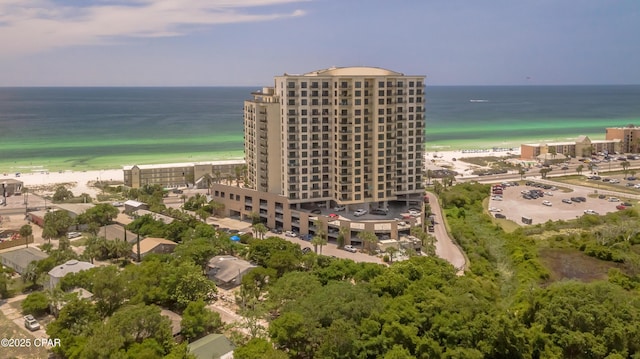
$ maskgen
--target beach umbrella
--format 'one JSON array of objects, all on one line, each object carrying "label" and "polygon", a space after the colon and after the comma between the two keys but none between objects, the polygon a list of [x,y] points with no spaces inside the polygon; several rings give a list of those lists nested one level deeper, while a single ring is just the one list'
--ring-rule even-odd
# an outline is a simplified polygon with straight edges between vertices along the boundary
[{"label": "beach umbrella", "polygon": [[233,236],[229,238],[231,239],[231,240],[235,242],[236,242],[240,241],[240,237],[236,235]]}]

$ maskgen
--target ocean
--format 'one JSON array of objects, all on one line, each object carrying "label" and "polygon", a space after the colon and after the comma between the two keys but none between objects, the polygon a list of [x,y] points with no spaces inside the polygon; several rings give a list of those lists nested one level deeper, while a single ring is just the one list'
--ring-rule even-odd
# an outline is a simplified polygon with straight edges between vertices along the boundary
[{"label": "ocean", "polygon": [[[204,161],[242,158],[243,145],[242,104],[257,87],[161,88],[110,88],[0,88],[0,172],[113,169],[123,165]],[[582,134],[594,139],[603,139],[606,127],[640,124],[640,86],[426,86],[426,151],[500,147],[518,147],[522,143],[572,140]]]}]

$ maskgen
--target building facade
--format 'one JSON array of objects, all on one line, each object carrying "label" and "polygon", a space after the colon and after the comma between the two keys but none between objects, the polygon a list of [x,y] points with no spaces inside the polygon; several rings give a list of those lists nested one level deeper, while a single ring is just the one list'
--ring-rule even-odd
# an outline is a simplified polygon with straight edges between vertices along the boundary
[{"label": "building facade", "polygon": [[606,152],[611,153],[621,152],[622,148],[622,142],[618,139],[592,140],[587,136],[581,136],[572,142],[558,142],[535,144],[521,144],[521,159],[526,160],[533,160],[540,159],[541,156],[546,157],[553,158],[554,154],[572,157],[589,157],[593,154]]},{"label": "building facade", "polygon": [[424,76],[406,76],[400,73],[373,67],[350,67],[321,70],[299,75],[276,76],[274,86],[252,94],[254,99],[244,102],[245,146],[249,188],[285,196],[293,203],[316,203],[328,206],[368,203],[379,203],[381,207],[388,201],[418,197],[423,193],[422,173],[424,146]]},{"label": "building facade", "polygon": [[[421,201],[424,193],[423,174],[424,152],[424,113],[425,109],[424,76],[409,76],[385,69],[370,67],[345,67],[315,71],[299,75],[286,74],[274,77],[274,85],[252,93],[252,99],[244,102],[244,129],[247,176],[243,188],[218,184],[212,185],[214,198],[225,205],[226,215],[236,215],[244,218],[256,212],[269,227],[302,232],[319,230],[312,222],[320,219],[325,233],[329,230],[327,217],[309,212],[340,206],[348,209],[362,209],[387,208],[391,203]],[[349,221],[341,226],[357,231],[383,229],[393,237],[398,235],[398,226],[393,220],[379,220],[357,225]],[[387,222],[377,228],[375,222]]]},{"label": "building facade", "polygon": [[198,162],[199,163],[177,163],[150,165],[136,165],[123,167],[124,177],[124,185],[133,188],[139,188],[146,185],[160,185],[166,188],[184,187],[194,185],[199,188],[205,188],[210,185],[212,181],[234,180],[239,172],[243,176],[245,160],[228,160],[226,161]]},{"label": "building facade", "polygon": [[628,153],[640,153],[640,127],[631,124],[625,127],[606,128],[606,140],[621,140],[621,152]]}]

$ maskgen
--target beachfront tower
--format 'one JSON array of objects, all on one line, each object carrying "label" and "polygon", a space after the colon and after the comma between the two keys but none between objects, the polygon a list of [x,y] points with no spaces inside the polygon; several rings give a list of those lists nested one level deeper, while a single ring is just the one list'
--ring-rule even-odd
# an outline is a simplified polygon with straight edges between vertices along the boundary
[{"label": "beachfront tower", "polygon": [[252,99],[244,102],[245,157],[247,168],[246,187],[261,192],[267,192],[287,198],[289,203],[298,208],[302,205],[309,204],[325,208],[331,206],[369,204],[373,207],[385,207],[388,201],[420,199],[424,191],[422,175],[424,156],[424,76],[409,76],[385,69],[372,67],[346,67],[326,69],[297,75],[287,74],[274,77],[274,86],[252,93]]}]

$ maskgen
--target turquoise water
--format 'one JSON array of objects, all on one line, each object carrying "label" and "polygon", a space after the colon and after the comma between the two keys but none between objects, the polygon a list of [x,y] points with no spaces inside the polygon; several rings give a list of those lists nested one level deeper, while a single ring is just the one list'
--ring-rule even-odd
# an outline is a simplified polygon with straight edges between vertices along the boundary
[{"label": "turquoise water", "polygon": [[[1,172],[68,169],[81,170],[119,168],[123,165],[194,161],[241,158],[243,149],[242,114],[243,103],[257,87],[216,87],[212,88],[0,88],[0,168]],[[640,124],[640,86],[471,86],[426,87],[426,150],[504,147],[518,147],[522,143],[546,141],[571,140],[582,134],[595,139],[603,139],[605,127]]]}]

